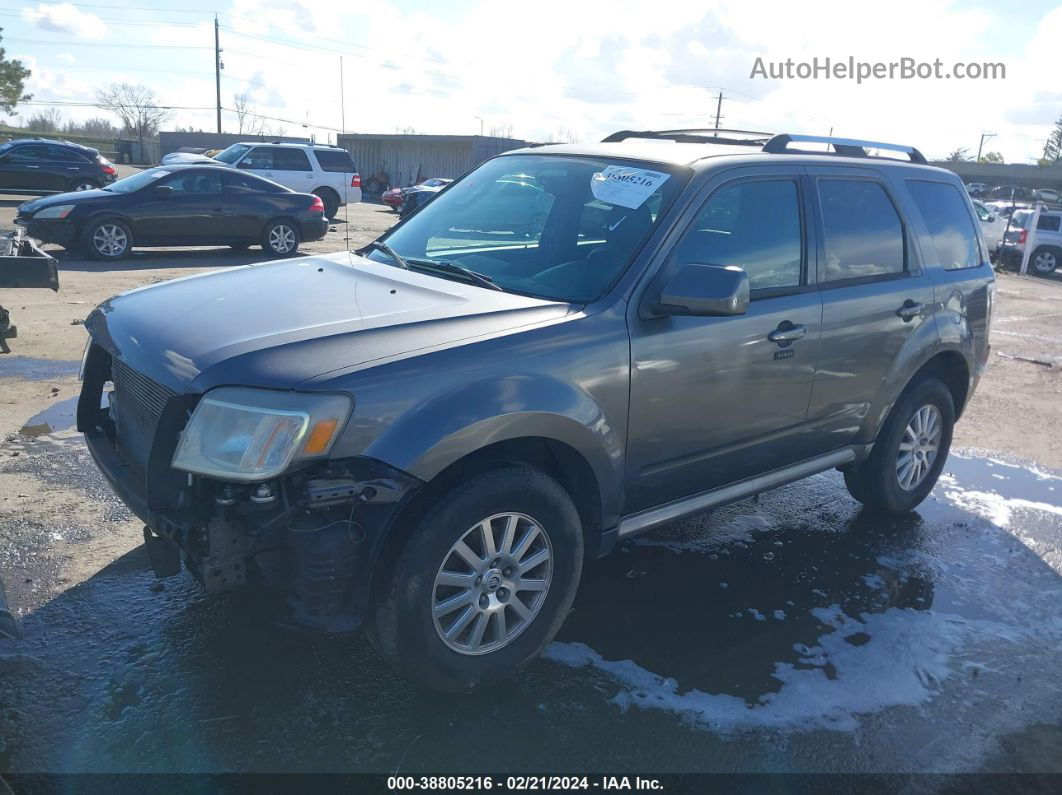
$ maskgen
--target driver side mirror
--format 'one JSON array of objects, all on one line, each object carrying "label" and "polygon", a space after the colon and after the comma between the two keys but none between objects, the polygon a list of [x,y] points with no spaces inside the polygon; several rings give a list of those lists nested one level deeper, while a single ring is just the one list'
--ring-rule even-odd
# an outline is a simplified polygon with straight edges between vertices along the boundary
[{"label": "driver side mirror", "polygon": [[161,186],[156,186],[152,192],[153,197],[157,199],[168,199],[174,194],[174,187],[167,185],[163,185]]},{"label": "driver side mirror", "polygon": [[993,214],[989,214],[986,219],[986,222],[990,223],[994,223],[996,220],[996,216]]},{"label": "driver side mirror", "polygon": [[750,299],[750,287],[747,273],[741,267],[690,263],[683,266],[674,274],[651,307],[655,314],[681,316],[732,316],[746,314]]}]

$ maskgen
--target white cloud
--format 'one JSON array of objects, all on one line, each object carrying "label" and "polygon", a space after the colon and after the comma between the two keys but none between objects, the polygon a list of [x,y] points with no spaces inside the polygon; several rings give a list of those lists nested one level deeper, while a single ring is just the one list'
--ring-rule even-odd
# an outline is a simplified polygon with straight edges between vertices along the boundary
[{"label": "white cloud", "polygon": [[55,4],[39,3],[36,9],[24,8],[21,15],[22,19],[48,31],[74,34],[80,38],[91,39],[102,39],[108,34],[108,27],[94,13],[82,11],[70,3],[59,3]]},{"label": "white cloud", "polygon": [[[458,10],[409,11],[388,0],[328,4],[306,0],[234,0],[221,31],[224,65],[221,100],[230,108],[235,93],[248,93],[260,113],[289,119],[287,133],[327,135],[340,126],[339,55],[344,54],[347,130],[386,133],[410,127],[425,133],[476,133],[482,116],[486,130],[510,124],[516,136],[539,140],[567,128],[592,141],[618,128],[704,127],[712,124],[719,88],[724,89],[723,126],[862,137],[914,144],[933,157],[963,145],[975,149],[982,129],[999,133],[990,146],[1016,161],[1036,157],[1050,122],[1062,112],[1053,43],[1062,39],[1062,8],[1037,17],[1030,10],[1017,26],[1012,8],[969,9],[949,0],[895,0],[869,18],[841,0],[809,0],[800,4],[751,4],[744,0],[723,0],[710,6],[690,0],[656,4],[636,0],[539,0],[535,14],[510,17],[496,3],[483,0]],[[769,60],[852,57],[863,60],[1004,61],[1007,80],[877,80],[858,85],[853,81],[749,79],[757,55]],[[204,106],[214,94],[210,50],[159,51],[160,60],[178,72],[206,72],[202,77],[130,72],[127,79],[149,85],[170,105]],[[155,29],[145,37],[152,43],[200,47],[213,42],[212,24]],[[213,129],[213,111],[181,111],[173,123]],[[235,129],[234,114],[224,114],[224,127]],[[277,38],[299,43],[299,47],[284,46]],[[73,8],[68,3],[38,8]]]},{"label": "white cloud", "polygon": [[64,62],[73,64],[77,61],[74,55],[70,53],[61,53],[56,56],[56,59]]}]

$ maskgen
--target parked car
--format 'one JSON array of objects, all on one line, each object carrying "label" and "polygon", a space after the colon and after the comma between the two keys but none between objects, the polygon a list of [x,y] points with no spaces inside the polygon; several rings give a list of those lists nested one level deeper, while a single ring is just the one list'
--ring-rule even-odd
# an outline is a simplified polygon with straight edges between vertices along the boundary
[{"label": "parked car", "polygon": [[404,217],[429,201],[440,191],[452,182],[452,179],[442,178],[428,178],[415,185],[401,190],[400,194],[401,202],[398,208],[399,214]]},{"label": "parked car", "polygon": [[987,245],[990,258],[994,259],[996,251],[1003,239],[1004,232],[1007,226],[1007,218],[992,209],[981,201],[973,200],[972,203],[980,224]]},{"label": "parked car", "polygon": [[[362,250],[218,272],[135,290],[108,301],[90,315],[78,425],[100,470],[145,526],[146,549],[158,576],[177,574],[182,562],[212,592],[263,580],[289,592],[295,622],[325,631],[365,626],[382,654],[420,685],[460,692],[506,677],[543,650],[570,610],[584,561],[667,522],[837,467],[852,495],[871,510],[902,514],[926,499],[945,463],[953,430],[988,361],[993,272],[981,249],[974,210],[958,178],[909,147],[807,136],[739,137],[671,131],[615,134],[601,144],[546,146],[503,153],[482,164]],[[803,141],[838,144],[838,155],[793,149]],[[913,164],[867,155],[877,149],[903,152]],[[646,145],[640,138],[679,138],[672,146]],[[100,408],[104,383],[114,384],[108,408]],[[506,217],[485,213],[505,196]]]},{"label": "parked car", "polygon": [[320,196],[325,206],[325,215],[334,220],[340,207],[348,203],[359,203],[362,197],[361,178],[348,151],[339,147],[311,144],[273,142],[269,143],[244,142],[234,144],[209,157],[205,154],[183,153],[170,153],[161,160],[165,164],[225,165],[248,171],[299,192],[310,193]]},{"label": "parked car", "polygon": [[988,193],[988,188],[985,183],[977,182],[971,183],[965,185],[967,191],[971,197],[979,197]]},{"label": "parked car", "polygon": [[382,202],[397,212],[399,211],[402,203],[402,194],[403,188],[395,187],[382,192],[381,197]]},{"label": "parked car", "polygon": [[87,190],[103,187],[115,181],[117,172],[115,166],[95,149],[68,142],[40,139],[17,139],[0,145],[0,193],[34,195]]},{"label": "parked car", "polygon": [[[1036,247],[1031,254],[1028,267],[1030,272],[1044,277],[1054,272],[1062,261],[1062,212],[1056,211],[1041,212],[1037,223],[1034,243]],[[1006,265],[1020,267],[1024,254],[1034,211],[1030,209],[1015,211],[1011,219],[1009,229],[1005,234],[1005,238],[996,256]]]},{"label": "parked car", "polygon": [[294,255],[300,242],[321,239],[329,229],[320,196],[296,192],[275,183],[248,174],[207,166],[168,165],[145,170],[102,189],[49,196],[20,205],[15,221],[33,238],[79,250],[97,259],[114,260],[127,256],[133,247],[227,245],[240,249],[259,243],[268,254]]},{"label": "parked car", "polygon": [[995,199],[1016,200],[1027,200],[1031,199],[1031,191],[1020,186],[1012,185],[1001,185],[993,188],[989,195]]},{"label": "parked car", "polygon": [[1057,203],[1062,202],[1062,195],[1060,195],[1059,191],[1052,189],[1038,189],[1033,191],[1032,199],[1036,201],[1041,201],[1047,203]]}]

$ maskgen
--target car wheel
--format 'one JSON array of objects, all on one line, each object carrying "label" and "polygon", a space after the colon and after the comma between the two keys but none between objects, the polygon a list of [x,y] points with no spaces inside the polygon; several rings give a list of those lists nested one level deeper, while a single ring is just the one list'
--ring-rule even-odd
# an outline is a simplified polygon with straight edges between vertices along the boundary
[{"label": "car wheel", "polygon": [[1031,256],[1030,260],[1030,264],[1034,272],[1039,275],[1045,276],[1054,272],[1058,266],[1060,250],[1044,246],[1036,249]]},{"label": "car wheel", "polygon": [[264,251],[279,256],[293,255],[297,252],[299,241],[299,231],[293,222],[283,219],[270,222],[264,230],[262,244]]},{"label": "car wheel", "polygon": [[943,382],[933,376],[915,381],[899,399],[889,415],[867,460],[844,470],[845,483],[852,497],[870,508],[893,514],[901,514],[911,510],[921,503],[933,488],[947,458],[952,438],[955,410],[951,393]]},{"label": "car wheel", "polygon": [[69,184],[69,191],[79,191],[93,190],[97,188],[97,184],[93,180],[85,178],[74,178]]},{"label": "car wheel", "polygon": [[381,653],[419,686],[446,692],[469,691],[507,678],[540,653],[555,635],[568,613],[578,585],[583,557],[582,532],[578,513],[565,489],[540,470],[525,465],[506,465],[468,480],[431,503],[398,557],[374,610],[371,632]]},{"label": "car wheel", "polygon": [[89,224],[82,233],[81,247],[88,255],[95,259],[106,260],[117,260],[129,255],[132,245],[132,236],[127,224],[117,219],[103,219]]},{"label": "car wheel", "polygon": [[330,220],[334,219],[338,213],[339,205],[339,198],[333,191],[325,189],[321,189],[313,192],[322,200],[324,207],[324,214]]}]

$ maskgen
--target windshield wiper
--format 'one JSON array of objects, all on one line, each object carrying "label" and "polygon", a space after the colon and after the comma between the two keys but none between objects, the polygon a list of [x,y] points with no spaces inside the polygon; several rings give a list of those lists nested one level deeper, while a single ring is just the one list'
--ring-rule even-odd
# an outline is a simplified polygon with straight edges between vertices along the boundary
[{"label": "windshield wiper", "polygon": [[398,267],[409,270],[410,266],[406,260],[383,241],[374,241],[368,244],[367,248],[375,248],[391,258]]},{"label": "windshield wiper", "polygon": [[426,260],[415,259],[408,261],[413,265],[425,269],[433,269],[461,276],[479,286],[490,290],[502,291],[502,289],[487,276],[464,267],[456,263],[440,260]]}]

